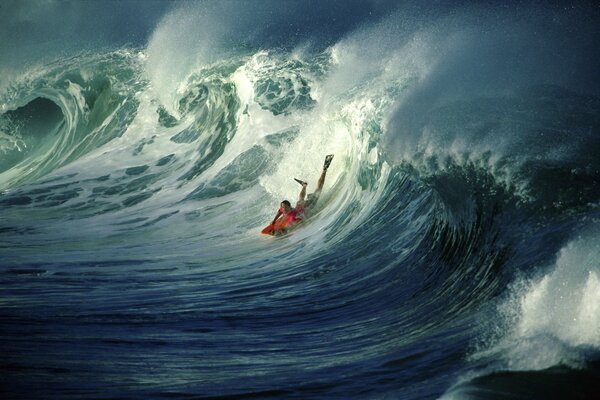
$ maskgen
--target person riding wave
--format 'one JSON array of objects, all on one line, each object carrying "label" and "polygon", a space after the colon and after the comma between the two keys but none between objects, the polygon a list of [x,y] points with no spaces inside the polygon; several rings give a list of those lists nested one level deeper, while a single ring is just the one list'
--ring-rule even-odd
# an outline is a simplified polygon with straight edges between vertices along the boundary
[{"label": "person riding wave", "polygon": [[317,189],[306,197],[307,182],[294,178],[302,187],[296,207],[292,208],[291,204],[288,200],[284,200],[280,203],[280,207],[275,217],[269,227],[262,231],[272,235],[283,233],[288,229],[300,222],[305,216],[305,211],[310,208],[314,207],[321,193],[324,184],[327,171],[333,158],[333,154],[326,156],[321,175],[317,183]]}]

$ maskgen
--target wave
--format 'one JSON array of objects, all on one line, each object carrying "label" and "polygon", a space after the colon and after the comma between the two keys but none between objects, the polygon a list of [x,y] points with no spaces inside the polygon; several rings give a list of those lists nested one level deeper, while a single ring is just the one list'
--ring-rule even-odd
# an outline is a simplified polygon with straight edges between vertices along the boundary
[{"label": "wave", "polygon": [[[598,335],[600,327],[598,320],[598,266],[597,225],[592,225],[591,229],[584,229],[581,236],[565,245],[560,251],[554,265],[530,279],[519,279],[511,285],[508,297],[498,305],[498,325],[486,333],[472,356],[473,360],[494,360],[483,369],[472,373],[470,377],[451,388],[442,398],[494,398],[493,393],[500,391],[509,393],[510,398],[516,398],[523,395],[554,398],[568,396],[573,393],[569,385],[576,385],[578,396],[585,398],[593,398],[596,386],[594,378],[598,370]],[[510,388],[515,382],[525,379],[532,384],[526,390]]]},{"label": "wave", "polygon": [[141,82],[130,65],[135,64],[136,56],[125,52],[116,52],[105,55],[83,55],[60,61],[25,75],[2,94],[2,136],[4,140],[0,149],[12,162],[3,165],[0,175],[3,188],[39,178],[116,138],[130,122],[137,103],[131,92]]},{"label": "wave", "polygon": [[[531,72],[555,50],[564,55],[568,46],[547,44],[534,51],[539,41],[526,22],[504,13],[515,34],[507,36],[488,10],[474,8],[441,18],[434,9],[418,19],[412,7],[392,7],[339,27],[313,33],[300,27],[298,7],[251,10],[230,2],[175,5],[158,24],[145,45],[81,52],[25,71],[0,90],[0,179],[2,283],[11,292],[1,299],[8,351],[0,359],[12,376],[24,377],[34,368],[58,398],[67,386],[92,397],[96,390],[75,367],[56,385],[53,373],[103,358],[89,349],[97,345],[107,356],[101,361],[132,381],[113,390],[116,396],[163,397],[176,391],[187,397],[206,395],[308,397],[475,397],[489,389],[495,397],[526,376],[546,383],[554,373],[579,379],[587,389],[598,366],[597,290],[598,146],[600,101],[573,77],[558,77],[562,66],[552,65],[538,75]],[[300,191],[293,177],[309,181],[309,192],[320,174],[324,154],[336,154],[314,214],[289,235],[268,239],[257,232],[273,217],[278,203]],[[78,351],[65,351],[70,342],[56,344],[63,357],[47,352],[33,357],[15,344],[22,325],[42,330],[31,340],[37,347],[69,325]],[[552,39],[571,19],[550,23],[556,15],[551,10],[538,17],[550,25],[542,27]],[[118,361],[127,345],[140,370]],[[158,346],[166,349],[159,365],[144,358]],[[572,62],[575,66],[590,43],[578,41]],[[130,383],[157,376],[150,389]],[[131,331],[149,326],[150,333],[131,338]],[[260,21],[286,37],[281,44]],[[28,393],[17,383],[10,383],[11,394]],[[240,25],[229,30],[232,20],[223,16],[239,16]],[[178,383],[169,378],[178,371],[187,371]],[[479,40],[483,24],[490,28]],[[485,64],[476,63],[483,50]]]}]

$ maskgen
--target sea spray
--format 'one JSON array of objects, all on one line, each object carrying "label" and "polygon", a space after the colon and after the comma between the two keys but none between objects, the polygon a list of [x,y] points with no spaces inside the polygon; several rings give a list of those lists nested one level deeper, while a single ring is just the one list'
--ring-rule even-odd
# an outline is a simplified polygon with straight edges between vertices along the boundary
[{"label": "sea spray", "polygon": [[585,368],[587,355],[600,349],[600,252],[598,230],[593,228],[583,229],[581,234],[562,248],[557,256],[555,264],[539,277],[518,280],[511,285],[511,296],[499,306],[499,321],[487,328],[496,327],[494,331],[488,331],[489,338],[474,355],[474,359],[485,358],[496,353],[502,361],[495,368],[515,371],[528,370],[540,370],[562,365],[578,368]]}]

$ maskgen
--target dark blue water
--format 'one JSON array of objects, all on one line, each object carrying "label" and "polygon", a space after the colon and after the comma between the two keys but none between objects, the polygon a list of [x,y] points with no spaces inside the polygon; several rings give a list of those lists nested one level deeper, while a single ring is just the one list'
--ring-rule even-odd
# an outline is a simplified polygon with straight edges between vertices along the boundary
[{"label": "dark blue water", "polygon": [[[0,9],[3,43],[0,47],[0,387],[3,398],[210,398],[593,399],[600,374],[600,99],[598,95],[597,8],[587,5],[540,7],[524,4],[485,6],[467,4],[398,5],[393,2],[293,2],[282,7],[278,2],[128,2],[8,2]],[[310,218],[284,237],[269,237],[258,233],[273,217],[282,198],[294,201],[300,189],[293,177],[309,181],[308,192],[315,188],[325,154],[335,153],[321,197]]]}]

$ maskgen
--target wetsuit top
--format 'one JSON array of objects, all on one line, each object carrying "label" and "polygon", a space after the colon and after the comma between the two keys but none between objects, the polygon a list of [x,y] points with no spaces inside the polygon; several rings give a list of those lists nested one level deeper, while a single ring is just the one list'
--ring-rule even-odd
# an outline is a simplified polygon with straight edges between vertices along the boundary
[{"label": "wetsuit top", "polygon": [[304,208],[302,204],[300,204],[286,214],[281,207],[280,210],[281,215],[278,214],[277,219],[268,226],[263,229],[261,233],[265,234],[274,235],[285,233],[287,229],[300,222],[303,218]]},{"label": "wetsuit top", "polygon": [[[283,219],[287,222],[285,224],[286,226],[289,224],[296,223],[302,220],[303,209],[301,207],[297,207],[288,212],[289,213],[284,213]],[[283,212],[283,208],[279,210]]]}]

